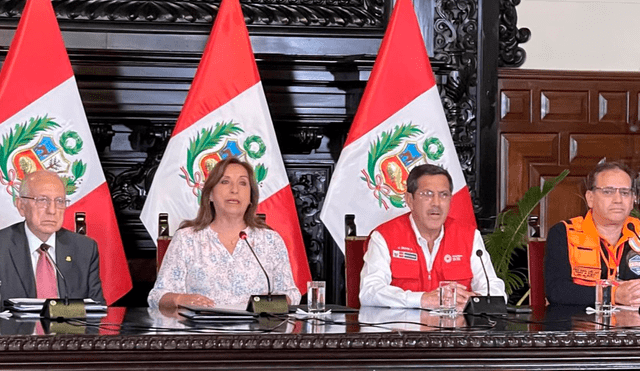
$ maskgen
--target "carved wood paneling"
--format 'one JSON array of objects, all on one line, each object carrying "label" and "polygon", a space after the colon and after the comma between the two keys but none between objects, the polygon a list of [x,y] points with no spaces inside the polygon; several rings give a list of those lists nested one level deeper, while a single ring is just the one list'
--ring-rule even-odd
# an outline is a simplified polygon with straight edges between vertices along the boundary
[{"label": "carved wood paneling", "polygon": [[520,44],[525,43],[531,38],[531,31],[527,28],[517,28],[517,15],[516,6],[520,4],[520,0],[500,0],[500,44],[499,67],[520,67],[524,62],[526,57],[526,53]]},{"label": "carved wood paneling", "polygon": [[[570,169],[570,174],[549,196],[534,213],[539,215],[541,237],[545,237],[549,228],[558,221],[586,213],[584,178],[600,159],[625,162],[636,170],[640,169],[640,136],[637,132],[638,126],[638,103],[636,99],[640,88],[640,73],[546,71],[533,71],[504,69],[499,72],[500,109],[500,172],[499,209],[503,210],[514,205],[529,187],[538,185],[555,176],[565,169]],[[528,111],[533,112],[532,116],[526,116]]]},{"label": "carved wood paneling", "polygon": [[[241,2],[247,25],[311,27],[330,27],[383,28],[388,3],[384,0],[308,1],[304,2],[293,0],[252,0]],[[210,24],[217,14],[220,3],[191,0],[151,1],[132,1],[102,0],[92,1],[74,0],[68,1],[54,0],[53,4],[59,18],[77,21],[109,22],[157,22],[183,24],[203,23]],[[17,0],[2,0],[0,4],[0,12],[15,18],[21,14],[24,2]]]}]

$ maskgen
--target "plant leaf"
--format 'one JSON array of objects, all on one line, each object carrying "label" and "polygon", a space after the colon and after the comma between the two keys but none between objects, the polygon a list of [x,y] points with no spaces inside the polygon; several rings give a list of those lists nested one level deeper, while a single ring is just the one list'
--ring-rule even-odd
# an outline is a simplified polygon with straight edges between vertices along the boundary
[{"label": "plant leaf", "polygon": [[507,293],[513,292],[523,286],[526,282],[526,275],[510,270],[515,256],[514,252],[525,247],[528,242],[528,219],[530,214],[544,197],[548,195],[555,186],[563,180],[569,174],[569,170],[564,170],[561,174],[551,180],[545,181],[541,188],[536,186],[530,188],[517,203],[517,207],[499,214],[496,218],[496,225],[493,232],[483,237],[487,249],[498,277],[504,281]]}]

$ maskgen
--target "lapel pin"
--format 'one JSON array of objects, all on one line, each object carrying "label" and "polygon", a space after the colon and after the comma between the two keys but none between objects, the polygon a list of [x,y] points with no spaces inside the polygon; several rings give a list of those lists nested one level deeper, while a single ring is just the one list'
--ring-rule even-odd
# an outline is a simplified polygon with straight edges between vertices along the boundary
[{"label": "lapel pin", "polygon": [[71,260],[71,256],[66,256],[65,260],[68,262],[71,262],[72,258]]}]

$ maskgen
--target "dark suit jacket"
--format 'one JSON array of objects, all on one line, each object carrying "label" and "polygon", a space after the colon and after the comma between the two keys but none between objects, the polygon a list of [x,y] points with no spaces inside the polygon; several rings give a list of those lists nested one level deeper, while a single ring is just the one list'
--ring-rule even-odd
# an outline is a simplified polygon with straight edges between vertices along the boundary
[{"label": "dark suit jacket", "polygon": [[[58,288],[61,299],[68,295],[69,298],[90,298],[101,303],[105,303],[102,290],[99,269],[99,256],[96,242],[89,238],[69,231],[61,228],[56,234],[56,263],[66,280],[67,287],[58,274]],[[0,230],[0,292],[2,300],[13,298],[35,298],[37,294],[33,265],[25,232],[25,223],[21,222]]]}]

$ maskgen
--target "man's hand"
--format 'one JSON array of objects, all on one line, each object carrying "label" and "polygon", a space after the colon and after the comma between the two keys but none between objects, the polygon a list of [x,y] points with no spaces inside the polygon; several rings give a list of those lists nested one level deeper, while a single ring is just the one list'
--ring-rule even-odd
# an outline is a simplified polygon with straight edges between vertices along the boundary
[{"label": "man's hand", "polygon": [[439,289],[435,289],[435,290],[429,292],[425,292],[422,294],[421,301],[421,307],[423,308],[430,309],[434,309],[439,307]]},{"label": "man's hand", "polygon": [[473,296],[477,296],[476,292],[466,291],[466,287],[458,283],[457,286],[457,302],[456,306],[459,311],[460,311],[464,310],[464,306],[465,306],[469,298]]},{"label": "man's hand", "polygon": [[618,287],[615,292],[615,303],[618,304],[634,306],[640,305],[640,279],[633,280],[625,281],[620,282]]},{"label": "man's hand", "polygon": [[[456,306],[459,311],[462,311],[468,300],[472,296],[477,296],[475,292],[466,291],[466,287],[458,283],[456,285]],[[435,290],[428,292],[423,293],[421,300],[421,307],[424,308],[433,309],[438,308],[440,304],[439,299],[439,289],[435,289]]]}]

